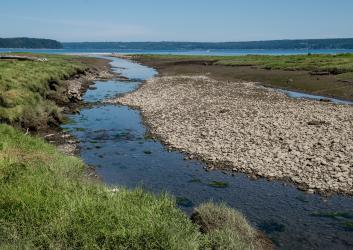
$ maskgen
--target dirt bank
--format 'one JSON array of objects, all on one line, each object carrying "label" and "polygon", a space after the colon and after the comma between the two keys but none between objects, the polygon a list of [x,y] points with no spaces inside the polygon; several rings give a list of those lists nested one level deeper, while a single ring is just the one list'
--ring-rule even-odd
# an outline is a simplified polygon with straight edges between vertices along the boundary
[{"label": "dirt bank", "polygon": [[136,91],[113,101],[141,109],[145,118],[153,133],[158,136],[170,147],[187,152],[193,157],[200,158],[208,162],[210,167],[222,168],[233,171],[242,172],[255,176],[287,180],[297,184],[300,188],[313,192],[330,193],[335,192],[353,194],[352,186],[353,178],[352,166],[353,162],[353,107],[345,105],[338,105],[313,101],[291,99],[285,95],[261,87],[251,82],[241,82],[219,81],[203,76],[175,76],[173,77],[158,77],[149,81]]}]

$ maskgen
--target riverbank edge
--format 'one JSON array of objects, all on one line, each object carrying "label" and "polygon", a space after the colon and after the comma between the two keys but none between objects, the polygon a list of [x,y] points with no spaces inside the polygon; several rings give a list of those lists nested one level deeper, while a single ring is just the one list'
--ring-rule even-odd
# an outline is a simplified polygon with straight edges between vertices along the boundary
[{"label": "riverbank edge", "polygon": [[[207,228],[200,231],[207,239],[205,244],[217,244],[221,243],[221,240],[213,237],[218,237],[212,235],[214,230],[219,234],[223,234],[227,237],[230,232],[236,235],[236,239],[229,239],[229,243],[234,244],[238,244],[239,236],[237,230],[247,227],[255,234],[255,242],[250,243],[255,245],[246,246],[246,242],[244,246],[245,247],[268,250],[273,249],[273,242],[262,232],[249,225],[245,217],[241,214],[223,204],[219,205],[216,205],[212,203],[208,203],[201,205],[211,211],[214,210],[218,210],[219,217],[227,220],[240,220],[244,223],[241,225],[232,224],[232,221],[226,227],[222,224],[214,225],[212,229]],[[81,109],[89,106],[89,104],[84,102],[81,98],[91,86],[95,84],[94,81],[106,81],[116,79],[125,81],[129,79],[114,71],[108,56],[106,59],[99,58],[99,60],[105,61],[105,65],[103,68],[109,69],[102,71],[94,67],[90,67],[83,73],[73,75],[67,82],[73,81],[81,85],[73,93],[74,100],[65,106],[65,116],[72,114],[79,113]],[[38,136],[50,144],[54,145],[59,151],[65,155],[80,158],[79,140],[78,140],[59,126],[39,131],[32,135]],[[190,219],[195,226],[199,226],[201,227],[211,219],[206,217],[205,212],[200,213],[196,207],[195,210]],[[83,175],[90,180],[100,183],[101,181],[100,177],[96,174],[95,166],[89,166],[84,163]],[[68,88],[68,95],[72,95],[72,90]],[[230,227],[236,227],[233,232],[228,231],[233,229]],[[195,215],[199,215],[199,219],[195,219]],[[138,86],[138,88],[143,85],[142,84]],[[116,188],[111,192],[115,192]],[[248,238],[248,235],[243,236]]]},{"label": "riverbank edge", "polygon": [[[0,171],[0,184],[7,188],[11,190],[17,187],[11,187],[12,183],[7,181],[7,179],[14,181],[21,180],[17,178],[13,180],[14,176],[21,176],[24,172],[28,168],[26,164],[33,164],[29,161],[22,162],[22,157],[27,158],[25,157],[39,162],[34,164],[45,164],[38,166],[38,170],[44,167],[43,171],[52,171],[51,176],[55,179],[55,173],[53,172],[60,171],[61,163],[57,162],[47,162],[45,159],[44,163],[38,163],[42,161],[42,154],[49,158],[54,156],[54,159],[57,155],[71,165],[73,166],[64,166],[70,169],[65,175],[72,171],[75,172],[75,176],[80,169],[84,170],[82,178],[91,177],[91,173],[87,174],[85,170],[90,168],[84,165],[79,158],[77,158],[79,151],[72,150],[72,148],[67,150],[60,149],[60,146],[67,144],[74,144],[78,145],[78,141],[73,141],[73,137],[63,131],[59,126],[51,127],[46,129],[42,129],[34,133],[28,130],[25,134],[26,128],[22,128],[17,127],[17,129],[10,125],[4,125],[0,125],[0,129],[4,130],[4,136],[0,142],[0,153],[1,158],[0,159],[4,165],[0,165],[1,169],[6,171],[4,173]],[[79,112],[78,108],[79,109],[85,107],[85,103],[82,101],[81,97],[94,82],[98,80],[105,80],[112,79],[114,75],[116,77],[120,76],[115,74],[110,74],[104,71],[98,70],[94,68],[89,67],[88,69],[81,73],[71,76],[66,82],[69,86],[71,81],[76,85],[80,85],[75,87],[75,92],[69,87],[68,88],[67,94],[75,98],[69,98],[71,101],[64,106],[65,110],[65,116],[73,112]],[[30,156],[31,155],[26,156],[29,152],[25,151],[21,153],[22,145],[26,145],[28,143],[34,147],[30,153],[36,155]],[[16,165],[7,165],[9,160],[14,162],[18,161],[20,162],[11,164],[19,164],[24,168],[20,171],[11,170],[12,166],[18,166]],[[20,246],[22,241],[25,241],[27,246],[34,244],[37,246],[42,246],[38,243],[27,242],[28,239],[23,239],[18,236],[16,241],[20,240],[21,241],[13,244]],[[12,145],[9,149],[9,145],[14,144],[16,140],[20,140],[21,145],[17,148],[15,152],[12,152]],[[263,249],[270,249],[271,243],[261,238],[261,243],[266,242],[266,248]],[[107,186],[107,193],[111,193],[112,196],[119,189],[108,190]],[[27,198],[20,195],[16,197],[16,200],[21,201],[21,199],[25,199]],[[55,170],[56,171],[50,170],[50,166],[56,166],[60,168]],[[21,207],[25,210],[28,209],[34,209],[29,205]],[[81,177],[77,176],[71,180],[68,176],[67,182],[74,181],[77,177],[80,179]],[[131,193],[132,196],[141,191],[126,191]],[[9,243],[2,242],[1,245],[9,246],[13,243],[7,242]],[[198,227],[196,222],[193,226],[195,229],[194,233],[198,232],[197,227]],[[37,197],[38,193],[31,193],[30,197]],[[211,235],[210,239],[204,240],[202,237],[205,245],[208,240],[214,240]],[[188,220],[185,226],[190,226],[193,224]],[[154,198],[155,202],[159,202],[161,198],[156,197]],[[175,206],[170,212],[179,211]],[[21,228],[29,227],[30,229],[30,225],[23,224]],[[7,194],[3,193],[5,196],[5,206],[7,203]],[[103,189],[105,185],[99,185],[99,189]],[[100,181],[95,184],[94,179],[93,181],[92,187],[99,183]],[[51,208],[47,207],[45,210],[49,212]],[[11,154],[6,154],[7,150],[10,150]],[[2,213],[6,213],[6,209],[2,209]],[[106,66],[110,65],[108,60],[106,62]],[[13,211],[18,209],[11,210],[11,214],[16,213]],[[0,231],[7,227],[0,227]],[[146,193],[145,196],[150,195],[151,197],[155,197],[151,195]],[[11,220],[11,217],[7,218],[8,214],[6,214],[6,218]],[[74,155],[74,158],[69,157],[69,155]],[[62,176],[56,176],[61,180]],[[29,183],[32,185],[38,185],[35,183]],[[227,216],[226,212],[221,216]],[[185,223],[187,216],[184,215]],[[37,149],[38,145],[43,145],[38,147],[42,149]],[[11,222],[5,220],[6,224]],[[29,172],[28,175],[32,175],[32,172]],[[149,203],[146,203],[145,206],[149,206]],[[80,168],[75,168],[77,164]],[[37,171],[35,167],[32,171]],[[66,192],[68,190],[62,190],[62,192]],[[28,190],[23,190],[22,193],[25,192]],[[222,231],[222,225],[219,225]],[[49,155],[46,150],[50,151]],[[59,151],[62,155],[57,152],[54,151]],[[36,215],[42,214],[44,212],[42,212]],[[183,223],[182,219],[179,223]],[[58,244],[54,242],[50,244]],[[169,240],[166,237],[165,241]],[[0,202],[2,208],[3,204]],[[180,217],[182,214],[180,210]],[[201,239],[199,239],[199,240],[201,245]],[[3,152],[1,152],[2,150],[6,150]],[[38,160],[34,160],[37,158],[38,156]],[[40,173],[43,170],[39,170]],[[174,217],[169,219],[175,219]],[[112,72],[111,66],[110,71]],[[27,218],[26,221],[29,219],[31,218]],[[13,222],[17,223],[16,220]],[[125,192],[121,190],[120,192]],[[55,156],[50,155],[54,154]],[[5,159],[5,162],[2,161]],[[10,172],[15,171],[14,173]],[[34,172],[35,174],[39,173]],[[207,221],[207,218],[204,219]],[[10,171],[9,173],[6,172]],[[59,182],[61,181],[57,180]]]},{"label": "riverbank edge", "polygon": [[[67,155],[72,155],[78,157],[80,153],[79,142],[76,138],[64,130],[61,125],[68,121],[68,116],[80,112],[81,109],[89,105],[82,100],[82,97],[91,86],[95,84],[95,81],[108,81],[114,79],[124,79],[119,73],[114,72],[110,64],[111,60],[108,58],[104,59],[100,58],[94,58],[99,62],[99,65],[91,64],[93,65],[88,64],[88,68],[83,72],[72,76],[67,80],[65,81],[68,87],[67,91],[67,95],[70,101],[62,106],[65,119],[65,121],[54,127],[50,127],[38,131],[32,134],[45,139],[49,143],[55,145],[59,151]],[[89,175],[92,175],[98,177],[94,172],[94,167],[87,167]],[[84,60],[89,56],[82,56],[77,60]]]},{"label": "riverbank edge", "polygon": [[[124,103],[120,102],[119,98],[121,98],[131,93],[136,92],[148,81],[143,81],[133,92],[127,93],[116,98],[112,98],[106,101],[106,103],[114,104],[126,105],[132,109],[139,111],[141,115],[143,124],[147,129],[147,135],[154,140],[160,141],[165,148],[169,151],[176,151],[185,154],[185,160],[195,160],[200,161],[206,164],[205,168],[204,166],[205,171],[220,170],[223,174],[234,175],[240,173],[245,174],[249,179],[256,180],[262,178],[268,181],[277,181],[282,182],[282,185],[291,185],[301,191],[312,194],[318,194],[324,197],[329,197],[335,195],[343,195],[349,197],[353,196],[353,191],[349,192],[342,192],[328,191],[317,189],[311,189],[307,184],[303,183],[296,182],[288,178],[284,178],[270,177],[258,175],[252,172],[248,172],[244,171],[240,172],[231,170],[229,170],[233,168],[232,164],[225,161],[221,161],[213,162],[206,159],[199,154],[195,153],[189,153],[186,148],[179,148],[174,146],[169,143],[167,139],[160,134],[156,132],[151,122],[148,117],[144,113],[140,106],[131,105]],[[143,65],[150,66],[139,61],[129,55],[126,56],[116,55],[114,57],[130,60],[136,63]],[[257,82],[255,84],[259,87],[264,87],[270,90],[275,92],[277,90],[272,86],[268,85]],[[159,77],[164,76],[156,68],[155,70],[159,73],[154,77]],[[321,100],[317,100],[318,102]],[[284,93],[281,94],[285,95]]]}]

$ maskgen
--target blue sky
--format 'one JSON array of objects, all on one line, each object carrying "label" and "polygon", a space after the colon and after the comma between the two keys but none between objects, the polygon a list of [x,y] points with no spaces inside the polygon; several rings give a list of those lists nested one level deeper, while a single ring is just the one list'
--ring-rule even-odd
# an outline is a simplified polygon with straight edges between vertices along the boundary
[{"label": "blue sky", "polygon": [[1,0],[0,7],[0,37],[15,37],[22,36],[51,38],[65,42],[72,41],[238,41],[307,38],[353,37],[353,0],[347,0],[217,0],[94,0]]}]

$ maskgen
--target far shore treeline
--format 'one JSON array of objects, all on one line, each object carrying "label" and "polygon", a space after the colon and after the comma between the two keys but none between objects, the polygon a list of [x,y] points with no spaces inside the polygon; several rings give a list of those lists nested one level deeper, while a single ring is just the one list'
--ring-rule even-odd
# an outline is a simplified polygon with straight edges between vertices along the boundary
[{"label": "far shore treeline", "polygon": [[18,48],[39,49],[62,49],[63,45],[59,42],[54,40],[48,39],[27,38],[0,38],[0,48]]},{"label": "far shore treeline", "polygon": [[285,40],[254,41],[244,42],[71,42],[61,43],[57,41],[49,39],[25,38],[0,38],[0,48],[16,48],[39,49],[111,49],[122,50],[126,49],[137,50],[199,50],[222,49],[353,49],[353,38],[320,39]]},{"label": "far shore treeline", "polygon": [[281,40],[261,41],[239,42],[218,42],[214,43],[204,42],[87,42],[63,43],[64,49],[116,49],[161,50],[198,50],[221,49],[353,49],[353,38],[341,38],[337,39],[316,39],[294,40]]}]

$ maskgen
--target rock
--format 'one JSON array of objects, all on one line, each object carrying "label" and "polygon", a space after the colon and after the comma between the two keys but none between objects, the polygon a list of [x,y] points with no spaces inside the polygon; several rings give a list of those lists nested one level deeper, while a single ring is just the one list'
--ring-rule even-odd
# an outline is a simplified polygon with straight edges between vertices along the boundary
[{"label": "rock", "polygon": [[325,125],[330,124],[324,121],[310,121],[306,124],[311,125],[318,126],[323,125]]}]

